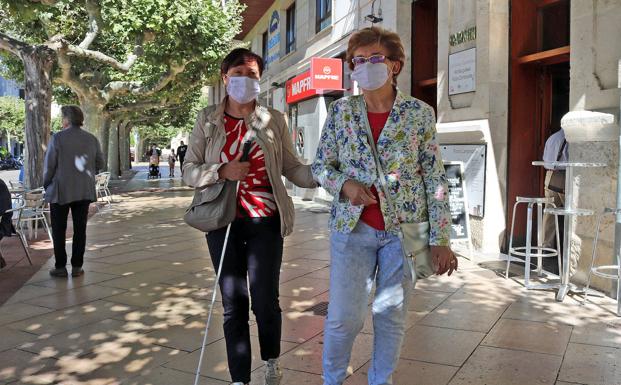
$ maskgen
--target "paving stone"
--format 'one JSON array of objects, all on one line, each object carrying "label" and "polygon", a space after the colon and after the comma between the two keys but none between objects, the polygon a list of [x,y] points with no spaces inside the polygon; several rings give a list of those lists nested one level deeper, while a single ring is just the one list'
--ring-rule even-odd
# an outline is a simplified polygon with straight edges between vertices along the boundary
[{"label": "paving stone", "polygon": [[449,385],[495,384],[495,385],[554,384],[561,364],[562,357],[551,355],[481,346],[477,349],[455,376]]},{"label": "paving stone", "polygon": [[407,331],[403,344],[401,355],[402,358],[439,364],[456,366],[458,367],[462,365],[485,337],[484,333],[462,330],[458,330],[426,326],[422,325],[416,325]]},{"label": "paving stone", "polygon": [[[320,335],[300,345],[295,349],[281,356],[281,366],[288,369],[321,375],[322,371],[322,367],[323,335]],[[361,333],[356,338],[352,352],[348,373],[351,374],[362,366],[369,360],[371,355],[372,339],[371,335]]]},{"label": "paving stone", "polygon": [[33,305],[49,307],[55,309],[62,309],[87,303],[106,298],[107,297],[122,293],[126,290],[96,285],[88,285],[54,293],[50,295],[42,296],[24,301],[26,303]]},{"label": "paving stone", "polygon": [[327,291],[329,288],[329,281],[325,280],[300,277],[280,285],[280,295],[284,297],[290,297],[307,299],[312,298]]},{"label": "paving stone", "polygon": [[54,310],[50,308],[46,307],[32,305],[24,303],[15,303],[13,304],[6,304],[0,307],[0,325],[3,325],[23,320],[43,314],[53,312]]},{"label": "paving stone", "polygon": [[[230,381],[230,376],[228,370],[225,341],[222,339],[206,346],[203,364],[201,368],[201,374],[208,377],[224,381]],[[165,367],[182,371],[188,373],[195,373],[200,353],[200,349],[188,354],[187,354],[171,361],[164,365]],[[263,365],[259,353],[259,345],[257,337],[251,337],[252,363],[251,370],[254,370]],[[286,352],[298,345],[292,343],[281,342],[281,352]]]},{"label": "paving stone", "polygon": [[[415,383],[417,385],[446,385],[458,370],[458,367],[429,363],[404,359],[400,359],[393,375],[393,383],[398,385]],[[357,371],[345,381],[344,385],[367,385],[369,380],[367,380],[370,363],[368,363]]]},{"label": "paving stone", "polygon": [[483,345],[511,349],[524,350],[532,352],[541,353],[553,354],[562,356],[566,350],[572,331],[571,326],[559,325],[553,325],[537,322],[505,319],[501,319],[490,332],[482,343]]},{"label": "paving stone", "polygon": [[115,315],[126,313],[134,309],[127,305],[103,301],[96,301],[90,303],[65,309],[50,312],[13,323],[7,325],[7,327],[15,330],[19,330],[38,335],[52,335],[61,333],[81,326],[100,321],[104,319],[111,318]]},{"label": "paving stone", "polygon": [[570,343],[567,349],[558,379],[564,381],[574,383],[582,383],[592,385],[603,385],[618,384],[621,377],[621,349],[606,347]]}]

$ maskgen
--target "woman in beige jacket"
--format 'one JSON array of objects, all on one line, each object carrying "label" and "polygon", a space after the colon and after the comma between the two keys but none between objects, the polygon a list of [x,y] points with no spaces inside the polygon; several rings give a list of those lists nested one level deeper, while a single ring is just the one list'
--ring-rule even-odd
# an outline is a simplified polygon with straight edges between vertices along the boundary
[{"label": "woman in beige jacket", "polygon": [[[281,375],[277,359],[280,354],[281,324],[281,310],[279,306],[279,276],[283,247],[283,238],[292,232],[294,220],[294,207],[282,181],[283,175],[298,186],[309,188],[315,187],[310,167],[299,162],[294,153],[286,121],[282,113],[260,105],[256,100],[263,63],[261,57],[246,49],[235,49],[221,63],[221,75],[227,90],[227,96],[220,105],[202,110],[199,114],[190,141],[183,168],[183,180],[189,185],[199,189],[228,180],[239,181],[237,217],[232,224],[219,284],[224,308],[224,328],[230,374],[234,385],[250,383],[251,360],[248,307],[249,301],[247,282],[252,296],[252,309],[257,319],[261,356],[266,363],[265,385],[279,385]],[[218,267],[225,236],[226,227],[208,233],[206,237],[213,265]],[[248,162],[241,162],[243,144],[250,139],[251,143]]]}]

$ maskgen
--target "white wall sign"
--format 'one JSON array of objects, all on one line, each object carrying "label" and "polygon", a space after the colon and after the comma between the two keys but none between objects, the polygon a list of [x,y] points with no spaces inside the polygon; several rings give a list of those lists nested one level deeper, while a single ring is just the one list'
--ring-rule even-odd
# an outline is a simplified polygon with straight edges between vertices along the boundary
[{"label": "white wall sign", "polygon": [[449,79],[448,83],[449,91],[449,95],[454,95],[476,91],[476,48],[472,48],[470,49],[454,53],[449,55]]},{"label": "white wall sign", "polygon": [[441,152],[443,161],[454,162],[463,162],[464,166],[464,179],[465,183],[468,187],[468,209],[471,216],[484,217],[485,197],[486,156],[486,144],[462,144],[446,145],[441,145]]}]

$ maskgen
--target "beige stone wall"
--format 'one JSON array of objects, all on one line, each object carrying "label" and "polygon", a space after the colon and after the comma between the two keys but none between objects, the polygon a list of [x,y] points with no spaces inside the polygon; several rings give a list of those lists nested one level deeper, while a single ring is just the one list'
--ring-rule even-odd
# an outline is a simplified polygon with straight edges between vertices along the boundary
[{"label": "beige stone wall", "polygon": [[599,110],[613,108],[617,112],[619,105],[618,72],[618,62],[621,57],[621,43],[619,39],[621,35],[621,1],[615,0],[593,0],[589,1],[571,1],[571,89],[570,104],[573,110]]},{"label": "beige stone wall", "polygon": [[[487,156],[485,209],[486,213],[484,218],[471,217],[472,237],[474,246],[480,250],[494,252],[499,250],[505,227],[506,166],[507,158],[508,92],[509,0],[439,0],[438,7],[438,124],[439,140],[443,143],[487,143]],[[476,91],[472,93],[452,96],[448,96],[448,54],[474,47],[477,47]],[[449,34],[477,25],[477,38],[475,42],[468,42],[452,48],[449,44]]]},{"label": "beige stone wall", "polygon": [[[574,201],[578,207],[592,209],[600,213],[604,207],[612,207],[616,206],[617,152],[619,135],[618,116],[620,97],[618,84],[619,70],[618,64],[621,57],[621,2],[616,0],[571,1],[571,102],[570,107],[575,111],[589,110],[614,114],[615,123],[611,124],[585,124],[565,129],[569,147],[570,160],[575,161],[594,161],[607,163],[608,167],[597,169],[578,169],[573,187],[576,197]],[[582,217],[577,220],[574,229],[574,239],[576,243],[573,253],[580,256],[578,270],[572,279],[579,284],[585,281],[591,257],[596,217]],[[613,264],[614,224],[614,217],[609,217],[603,223],[598,250],[598,264]],[[595,287],[606,290],[611,288],[611,281],[595,279]]]}]

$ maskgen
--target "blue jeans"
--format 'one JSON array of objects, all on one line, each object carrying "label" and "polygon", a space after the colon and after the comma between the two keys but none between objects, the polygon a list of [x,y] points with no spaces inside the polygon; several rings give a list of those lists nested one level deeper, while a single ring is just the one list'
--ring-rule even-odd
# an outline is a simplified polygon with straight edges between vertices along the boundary
[{"label": "blue jeans", "polygon": [[331,245],[330,291],[328,313],[325,323],[323,358],[324,385],[341,385],[347,376],[347,370],[355,337],[362,329],[367,309],[368,298],[375,281],[376,291],[372,307],[374,334],[372,358],[368,376],[369,385],[392,385],[392,374],[398,361],[405,330],[408,300],[415,283],[409,263],[404,259],[399,238],[384,231],[378,231],[360,221],[353,231],[349,234],[333,232],[330,239]]}]

